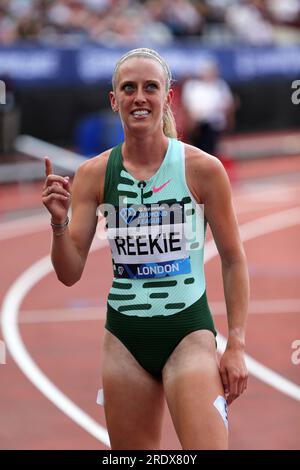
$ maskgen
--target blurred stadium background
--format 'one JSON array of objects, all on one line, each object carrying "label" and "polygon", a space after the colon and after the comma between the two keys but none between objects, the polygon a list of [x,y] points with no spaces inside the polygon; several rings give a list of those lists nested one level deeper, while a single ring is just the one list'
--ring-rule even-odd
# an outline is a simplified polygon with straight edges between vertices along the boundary
[{"label": "blurred stadium background", "polygon": [[[137,47],[149,47],[158,50],[169,64],[174,76],[174,111],[181,140],[190,141],[187,113],[182,98],[182,90],[186,82],[197,75],[202,64],[213,61],[217,64],[220,75],[231,89],[234,105],[234,119],[222,132],[218,149],[218,155],[229,172],[235,190],[254,181],[265,181],[274,176],[275,186],[283,174],[288,184],[299,184],[300,162],[300,24],[300,0],[49,0],[0,0],[0,231],[8,223],[44,214],[40,200],[40,191],[45,169],[40,159],[46,154],[54,158],[59,171],[72,175],[81,158],[88,158],[122,141],[122,127],[118,118],[110,109],[108,95],[113,67],[120,56],[128,50]],[[9,442],[9,436],[5,435],[0,448],[17,448],[21,441]],[[47,444],[40,442],[28,444],[29,448],[47,448]],[[3,277],[0,294],[3,299],[8,286]],[[283,449],[297,446],[282,442]],[[237,447],[247,447],[247,442],[238,442]],[[3,370],[0,365],[0,384]]]}]

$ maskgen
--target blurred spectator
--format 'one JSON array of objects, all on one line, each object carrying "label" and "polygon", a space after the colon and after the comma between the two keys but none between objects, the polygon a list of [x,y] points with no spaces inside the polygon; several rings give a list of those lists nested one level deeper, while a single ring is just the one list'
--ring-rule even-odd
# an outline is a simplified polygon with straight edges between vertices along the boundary
[{"label": "blurred spectator", "polygon": [[32,13],[27,13],[20,18],[17,27],[17,35],[19,40],[32,40],[30,41],[38,40],[40,36],[41,32],[41,26],[35,17],[30,14]]},{"label": "blurred spectator", "polygon": [[202,7],[203,13],[204,11],[205,18],[208,23],[213,23],[220,24],[225,23],[225,18],[226,12],[229,6],[231,6],[233,2],[233,0],[205,0],[200,4],[204,5]]},{"label": "blurred spectator", "polygon": [[225,19],[228,26],[237,38],[238,42],[254,45],[263,45],[272,44],[274,41],[273,28],[269,20],[265,17],[267,12],[265,9],[265,4],[258,0],[241,0],[238,2],[233,4],[227,9]]},{"label": "blurred spectator", "polygon": [[184,0],[162,0],[162,11],[161,18],[163,22],[167,25],[175,36],[180,37],[189,36],[193,36],[201,34],[202,26],[202,18],[200,13],[195,7],[192,2]]},{"label": "blurred spectator", "polygon": [[266,0],[266,6],[273,20],[278,24],[284,24],[291,25],[300,26],[300,0],[284,0],[286,1],[278,0]]},{"label": "blurred spectator", "polygon": [[216,155],[218,154],[218,141],[221,133],[228,129],[232,130],[234,123],[234,99],[229,87],[224,80],[220,78],[218,68],[215,62],[210,59],[206,59],[199,67],[198,77],[189,79],[184,83],[182,91],[182,102],[188,117],[189,127],[188,131],[189,139],[192,144],[206,152]]},{"label": "blurred spectator", "polygon": [[300,40],[299,23],[300,0],[155,0],[0,0],[0,44],[11,44],[17,41],[36,41],[61,44],[77,44],[90,40],[107,45],[134,43],[141,45],[147,42],[164,45],[177,38],[195,38],[223,45],[225,41],[248,43],[256,45],[275,43],[277,38],[273,28],[279,25],[299,28],[293,35],[296,41]]}]

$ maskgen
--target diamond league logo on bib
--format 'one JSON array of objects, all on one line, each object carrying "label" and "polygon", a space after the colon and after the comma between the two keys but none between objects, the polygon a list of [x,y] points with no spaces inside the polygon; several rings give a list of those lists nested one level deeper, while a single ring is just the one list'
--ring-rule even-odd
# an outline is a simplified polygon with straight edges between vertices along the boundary
[{"label": "diamond league logo on bib", "polygon": [[127,208],[123,207],[120,211],[120,215],[126,224],[130,224],[131,221],[135,218],[136,214],[136,212],[134,208],[132,207]]}]

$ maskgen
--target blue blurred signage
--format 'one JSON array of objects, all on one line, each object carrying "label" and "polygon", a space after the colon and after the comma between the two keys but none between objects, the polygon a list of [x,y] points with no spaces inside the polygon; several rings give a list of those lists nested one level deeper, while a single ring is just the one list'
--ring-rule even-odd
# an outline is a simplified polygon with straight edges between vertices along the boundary
[{"label": "blue blurred signage", "polygon": [[[4,47],[0,48],[0,77],[9,76],[20,86],[50,85],[54,86],[68,84],[85,84],[106,81],[110,81],[114,66],[118,59],[127,49],[112,49],[88,45],[82,47],[78,49],[62,49],[49,47],[26,45],[28,46]],[[275,77],[295,77],[300,76],[300,46],[258,48],[248,47],[216,48],[207,48],[198,43],[193,43],[188,46],[181,45],[158,50],[168,62],[176,80],[195,74],[202,61],[213,58],[218,63],[223,77],[230,82],[245,81],[260,78],[265,79]]]}]

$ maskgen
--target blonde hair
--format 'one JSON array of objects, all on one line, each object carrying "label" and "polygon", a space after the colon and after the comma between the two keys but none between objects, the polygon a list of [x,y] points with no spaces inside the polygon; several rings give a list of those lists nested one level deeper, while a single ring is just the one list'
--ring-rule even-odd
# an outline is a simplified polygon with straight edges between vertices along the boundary
[{"label": "blonde hair", "polygon": [[[116,64],[113,74],[112,79],[112,85],[114,92],[116,89],[116,82],[117,74],[121,65],[128,59],[137,57],[148,58],[154,60],[160,64],[164,72],[166,80],[166,91],[168,92],[171,86],[172,82],[172,75],[169,67],[165,60],[158,54],[155,50],[146,48],[140,48],[131,50],[122,56]],[[176,122],[172,111],[169,105],[163,113],[163,131],[166,136],[173,138],[177,138]]]}]

